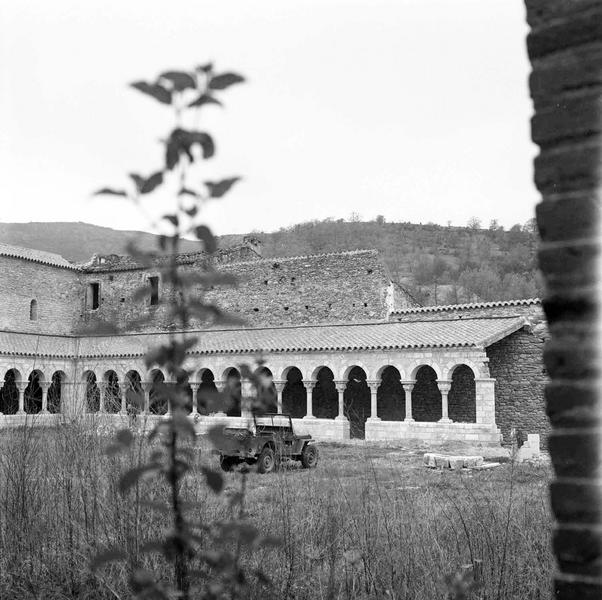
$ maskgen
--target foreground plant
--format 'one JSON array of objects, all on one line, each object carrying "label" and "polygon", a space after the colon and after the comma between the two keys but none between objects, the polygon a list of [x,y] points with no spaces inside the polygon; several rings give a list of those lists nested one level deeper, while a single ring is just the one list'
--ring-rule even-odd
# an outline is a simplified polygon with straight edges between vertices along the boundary
[{"label": "foreground plant", "polygon": [[[148,439],[152,446],[149,460],[123,473],[119,485],[121,493],[127,494],[134,488],[139,492],[143,480],[150,480],[160,487],[162,481],[168,491],[164,503],[142,499],[141,504],[151,510],[166,511],[170,517],[170,527],[163,537],[149,540],[138,549],[140,554],[159,553],[173,566],[172,584],[161,583],[156,575],[140,567],[140,557],[130,555],[122,548],[111,548],[99,554],[93,561],[93,569],[115,560],[127,561],[131,569],[130,586],[138,598],[192,598],[216,598],[241,596],[251,576],[267,584],[268,580],[259,569],[246,574],[240,560],[244,546],[274,545],[275,539],[260,536],[259,531],[246,520],[244,505],[246,474],[242,474],[240,490],[229,495],[230,519],[209,523],[201,522],[189,516],[191,510],[201,508],[186,502],[183,496],[183,481],[194,467],[195,428],[188,416],[187,378],[192,374],[185,367],[187,351],[197,343],[197,337],[186,333],[192,321],[210,324],[236,321],[216,306],[204,300],[203,292],[212,286],[235,283],[232,277],[218,273],[209,259],[218,247],[210,228],[199,222],[200,209],[205,202],[223,197],[241,178],[236,176],[214,181],[201,179],[200,162],[215,155],[215,143],[210,134],[195,128],[186,128],[184,123],[208,105],[222,105],[218,94],[232,85],[244,82],[243,77],[235,73],[216,73],[212,64],[206,64],[189,71],[165,71],[154,82],[136,81],[132,87],[173,110],[175,125],[164,141],[164,165],[148,175],[130,174],[130,188],[104,188],[95,193],[123,197],[138,203],[162,185],[174,185],[176,206],[161,218],[169,232],[159,236],[157,252],[143,252],[131,246],[130,253],[145,266],[158,260],[163,263],[160,279],[170,288],[164,302],[168,314],[178,325],[179,332],[170,331],[168,343],[148,350],[145,359],[147,368],[158,366],[168,373],[170,383],[160,384],[158,392],[170,407],[167,416],[153,428]],[[203,245],[207,258],[196,272],[183,272],[178,260],[181,238],[194,235]],[[128,451],[135,441],[130,430],[120,430],[107,452],[113,455]],[[224,491],[224,480],[220,473],[207,466],[200,466],[206,484],[215,494]],[[266,394],[269,386],[246,366],[240,371],[254,383],[259,393],[251,408],[260,411],[262,394]],[[210,439],[218,443],[222,441],[221,427],[210,431]],[[144,286],[133,295],[137,299],[148,297],[150,288]],[[223,406],[229,399],[228,393],[209,399]],[[149,319],[143,315],[137,325]]]}]

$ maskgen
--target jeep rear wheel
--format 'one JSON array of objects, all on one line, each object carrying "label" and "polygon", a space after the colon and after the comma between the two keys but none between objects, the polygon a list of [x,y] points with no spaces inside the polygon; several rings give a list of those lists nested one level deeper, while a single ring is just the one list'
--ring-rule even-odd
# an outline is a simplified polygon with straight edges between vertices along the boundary
[{"label": "jeep rear wheel", "polygon": [[270,447],[264,447],[261,452],[258,459],[257,464],[257,469],[259,473],[269,473],[275,469],[276,465],[276,460],[274,452]]},{"label": "jeep rear wheel", "polygon": [[317,447],[313,445],[307,444],[303,449],[301,457],[301,463],[304,468],[312,468],[316,467],[318,460],[319,453]]}]

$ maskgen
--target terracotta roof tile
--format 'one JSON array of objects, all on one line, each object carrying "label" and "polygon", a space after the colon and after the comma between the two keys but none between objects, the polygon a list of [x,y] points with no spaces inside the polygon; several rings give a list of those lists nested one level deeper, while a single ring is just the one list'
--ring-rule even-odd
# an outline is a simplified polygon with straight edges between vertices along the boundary
[{"label": "terracotta roof tile", "polygon": [[23,259],[49,265],[76,270],[77,267],[58,254],[27,248],[26,248],[0,243],[0,255]]},{"label": "terracotta roof tile", "polygon": [[[486,347],[523,327],[526,321],[521,317],[506,318],[488,318],[413,322],[307,326],[247,329],[209,330],[190,332],[199,339],[191,354],[219,354],[234,353],[238,354],[268,352],[276,353],[289,352],[373,350],[408,349],[452,347]],[[144,354],[146,348],[164,343],[168,335],[161,333],[151,334],[133,334],[117,336],[104,336],[81,338],[80,355],[89,357],[108,356],[139,356]]]},{"label": "terracotta roof tile", "polygon": [[440,312],[469,309],[503,307],[541,304],[540,298],[531,298],[529,299],[520,299],[501,301],[497,301],[474,303],[430,306],[414,307],[394,311],[390,314],[393,318],[396,314],[423,313]]}]

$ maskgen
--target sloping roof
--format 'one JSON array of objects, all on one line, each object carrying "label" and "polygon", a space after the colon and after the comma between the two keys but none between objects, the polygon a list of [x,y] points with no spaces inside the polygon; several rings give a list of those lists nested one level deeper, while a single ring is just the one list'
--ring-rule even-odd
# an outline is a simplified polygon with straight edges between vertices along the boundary
[{"label": "sloping roof", "polygon": [[[266,352],[276,353],[291,352],[375,350],[467,347],[484,348],[520,329],[526,324],[523,317],[447,320],[399,323],[395,322],[338,325],[302,326],[245,329],[209,330],[189,332],[198,338],[197,344],[191,349],[190,354],[240,354]],[[165,343],[168,338],[167,333],[88,337],[81,339],[80,357],[125,356],[142,356],[147,348]]]},{"label": "sloping roof", "polygon": [[24,248],[16,246],[0,243],[0,255],[12,257],[49,265],[76,270],[77,267],[58,254],[28,248]]},{"label": "sloping roof", "polygon": [[540,298],[531,298],[529,299],[522,299],[473,303],[445,305],[441,305],[414,307],[393,311],[390,316],[398,314],[423,313],[442,312],[469,309],[489,308],[519,306],[524,306],[541,304]]},{"label": "sloping roof", "polygon": [[75,357],[77,350],[77,338],[69,336],[41,335],[30,333],[23,333],[0,331],[0,354],[23,356],[52,357],[71,358]]}]

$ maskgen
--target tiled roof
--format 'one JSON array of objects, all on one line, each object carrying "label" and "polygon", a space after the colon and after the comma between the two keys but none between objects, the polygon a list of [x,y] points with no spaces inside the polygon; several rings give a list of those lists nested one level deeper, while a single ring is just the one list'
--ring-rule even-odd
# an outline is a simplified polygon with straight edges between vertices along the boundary
[{"label": "tiled roof", "polygon": [[[523,317],[506,318],[488,318],[413,322],[401,323],[396,322],[360,324],[280,327],[248,329],[210,330],[190,332],[198,338],[198,343],[191,349],[190,354],[240,354],[264,352],[280,353],[287,352],[378,350],[467,347],[486,347],[520,329],[526,324]],[[85,357],[120,356],[142,356],[149,347],[165,343],[168,338],[166,333],[132,335],[87,337],[81,339],[80,356]]]},{"label": "tiled roof", "polygon": [[391,313],[391,317],[397,314],[422,313],[441,312],[457,310],[485,308],[507,307],[514,306],[524,306],[540,304],[541,300],[538,298],[533,298],[529,299],[521,299],[511,300],[461,304],[443,305],[416,307],[398,310]]},{"label": "tiled roof", "polygon": [[69,336],[41,335],[30,333],[23,333],[0,331],[0,354],[26,356],[72,358],[76,356],[76,350],[77,338]]},{"label": "tiled roof", "polygon": [[49,265],[76,270],[77,267],[58,254],[27,248],[26,248],[0,243],[0,255],[23,259]]}]

